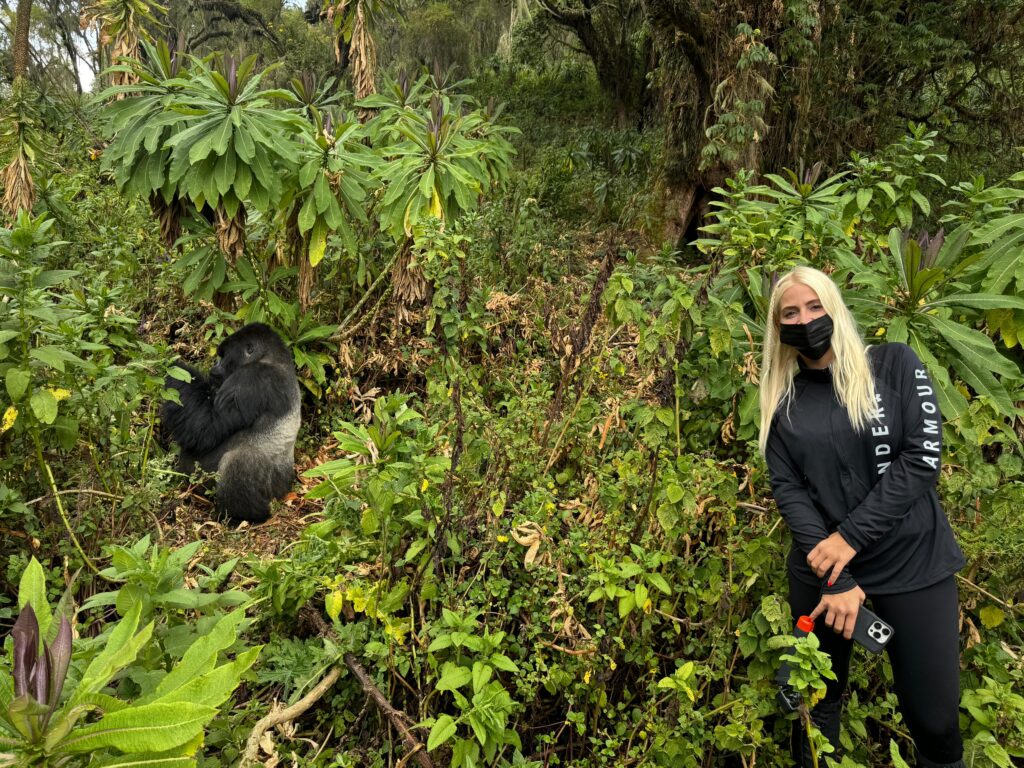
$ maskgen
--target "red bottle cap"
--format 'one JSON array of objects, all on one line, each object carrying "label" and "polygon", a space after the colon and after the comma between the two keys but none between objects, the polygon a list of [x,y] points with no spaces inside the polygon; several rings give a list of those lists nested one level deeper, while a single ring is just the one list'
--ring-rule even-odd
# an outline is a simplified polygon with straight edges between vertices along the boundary
[{"label": "red bottle cap", "polygon": [[809,633],[813,631],[815,625],[813,620],[807,616],[800,616],[797,621],[797,628],[805,632]]}]

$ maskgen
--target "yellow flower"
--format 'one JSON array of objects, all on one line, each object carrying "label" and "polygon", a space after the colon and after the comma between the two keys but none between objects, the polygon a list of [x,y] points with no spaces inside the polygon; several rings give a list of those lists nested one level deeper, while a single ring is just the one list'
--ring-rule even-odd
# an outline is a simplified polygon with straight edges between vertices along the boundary
[{"label": "yellow flower", "polygon": [[614,671],[617,667],[616,661],[612,660],[611,660],[609,664],[609,666],[610,670]]},{"label": "yellow flower", "polygon": [[60,402],[69,398],[71,394],[69,390],[62,388],[48,388],[48,390],[57,402]]},{"label": "yellow flower", "polygon": [[12,405],[7,408],[3,415],[2,421],[2,425],[0,425],[0,434],[2,434],[10,429],[14,424],[18,415],[18,411],[16,407]]},{"label": "yellow flower", "polygon": [[588,669],[585,673],[583,679],[585,684],[589,684],[589,683],[591,679],[591,671]]},{"label": "yellow flower", "polygon": [[886,333],[886,328],[884,327],[879,327],[875,333],[875,337],[880,337]]},{"label": "yellow flower", "polygon": [[425,477],[422,481],[421,485],[420,490],[421,493],[425,492],[429,486],[429,481]]},{"label": "yellow flower", "polygon": [[496,536],[496,540],[500,543],[506,543],[510,540],[508,536],[500,534]]}]

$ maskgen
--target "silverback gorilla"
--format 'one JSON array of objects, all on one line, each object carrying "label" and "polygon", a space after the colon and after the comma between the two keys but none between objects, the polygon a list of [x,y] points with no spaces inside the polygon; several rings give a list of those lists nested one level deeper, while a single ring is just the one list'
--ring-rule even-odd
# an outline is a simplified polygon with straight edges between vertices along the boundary
[{"label": "silverback gorilla", "polygon": [[218,360],[207,377],[190,366],[177,362],[193,376],[189,384],[168,376],[166,387],[178,390],[182,404],[164,401],[160,415],[173,440],[180,446],[178,470],[191,475],[197,463],[204,471],[218,473],[215,498],[218,513],[235,521],[264,522],[270,515],[270,501],[285,496],[294,480],[294,446],[300,423],[300,393],[292,355],[277,334],[263,323],[248,324],[224,340],[218,348]]}]

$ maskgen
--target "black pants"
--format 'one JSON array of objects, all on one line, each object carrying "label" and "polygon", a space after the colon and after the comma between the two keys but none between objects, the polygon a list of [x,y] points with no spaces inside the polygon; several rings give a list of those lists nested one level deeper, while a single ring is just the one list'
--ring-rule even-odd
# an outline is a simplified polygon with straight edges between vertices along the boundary
[{"label": "black pants", "polygon": [[[963,750],[958,721],[959,689],[959,671],[958,594],[954,575],[934,585],[908,593],[885,595],[868,595],[868,602],[878,616],[893,626],[895,634],[886,649],[890,659],[900,711],[921,754],[937,764],[952,763],[961,759]],[[822,651],[829,654],[837,681],[827,681],[827,693],[821,705],[830,702],[834,708],[846,689],[853,640],[847,640],[826,625],[823,614],[817,618],[815,631]],[[794,617],[810,614],[819,601],[819,589],[790,577],[790,604]]]}]

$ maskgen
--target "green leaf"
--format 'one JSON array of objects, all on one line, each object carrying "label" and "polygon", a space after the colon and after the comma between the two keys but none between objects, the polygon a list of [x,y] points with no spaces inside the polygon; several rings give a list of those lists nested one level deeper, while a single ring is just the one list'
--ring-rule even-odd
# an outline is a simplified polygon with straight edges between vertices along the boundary
[{"label": "green leaf", "polygon": [[910,193],[910,197],[916,202],[918,206],[925,216],[930,215],[930,205],[928,201],[921,193],[916,190],[912,190]]},{"label": "green leaf", "polygon": [[220,124],[213,133],[212,140],[212,150],[216,155],[221,156],[225,154],[228,150],[233,130],[233,126],[230,115],[224,117]]},{"label": "green leaf", "polygon": [[58,416],[58,402],[52,393],[47,390],[38,390],[31,395],[30,404],[33,412],[38,420],[45,424],[52,424]]},{"label": "green leaf", "polygon": [[947,295],[937,300],[928,303],[932,306],[962,306],[986,310],[1003,308],[1024,309],[1024,298],[1016,296],[988,293],[975,293],[973,294],[957,294]]},{"label": "green leaf", "polygon": [[442,691],[450,691],[455,690],[465,685],[471,681],[472,677],[471,671],[465,667],[459,666],[450,662],[446,662],[443,667],[442,676],[436,685],[436,689]]},{"label": "green leaf", "polygon": [[671,587],[665,577],[658,573],[651,573],[646,576],[648,582],[664,594],[671,595],[672,593]]},{"label": "green leaf", "polygon": [[125,755],[104,759],[94,764],[96,768],[193,768],[198,763],[194,757],[180,756],[175,757],[167,756],[162,757],[145,754],[134,754],[132,755]]},{"label": "green leaf", "polygon": [[10,368],[6,374],[6,385],[7,391],[12,401],[16,402],[21,399],[28,387],[31,380],[31,375],[29,371],[17,368]]},{"label": "green leaf", "polygon": [[633,593],[629,593],[619,599],[618,606],[618,614],[620,619],[625,618],[636,606],[635,597]]},{"label": "green leaf", "polygon": [[442,714],[435,722],[428,737],[427,748],[428,752],[433,751],[454,736],[457,730],[457,725],[453,718],[446,714]]},{"label": "green leaf", "polygon": [[27,605],[31,606],[36,616],[40,637],[45,638],[52,620],[52,616],[46,593],[46,584],[45,573],[40,563],[33,556],[21,576],[19,583],[18,596],[18,607],[19,611]]},{"label": "green leaf", "polygon": [[315,223],[310,233],[309,238],[308,256],[309,262],[312,267],[316,267],[323,259],[326,251],[328,231],[327,225],[322,219],[318,219]]},{"label": "green leaf", "polygon": [[961,357],[952,359],[953,367],[966,383],[972,387],[979,395],[984,396],[992,400],[1001,413],[1009,414],[1014,412],[1014,406],[1008,394],[1002,384],[991,374],[990,370],[983,366],[979,366],[974,358]]},{"label": "green leaf", "polygon": [[364,535],[370,535],[376,532],[380,527],[380,519],[376,510],[371,506],[367,506],[364,510],[361,517],[361,528]]},{"label": "green leaf", "polygon": [[152,621],[135,635],[141,612],[141,602],[135,602],[111,632],[102,650],[92,661],[86,669],[68,705],[73,706],[80,703],[90,694],[96,693],[106,686],[116,672],[134,661],[140,648],[150,639],[154,625]]},{"label": "green leaf", "polygon": [[897,199],[897,195],[894,189],[890,183],[885,181],[881,181],[876,184],[876,186],[884,191],[894,205]]},{"label": "green leaf", "polygon": [[890,740],[889,750],[893,768],[911,768],[902,757],[895,740]]},{"label": "green leaf", "polygon": [[40,361],[61,372],[65,370],[65,363],[69,363],[83,369],[90,369],[94,367],[93,364],[86,361],[65,349],[56,346],[48,345],[35,348],[29,351],[29,356]]},{"label": "green leaf", "polygon": [[495,653],[489,658],[494,667],[500,670],[514,674],[519,673],[519,668],[511,659],[504,655],[499,653]]},{"label": "green leaf", "polygon": [[239,609],[221,617],[208,633],[196,639],[187,649],[178,663],[163,679],[151,695],[139,701],[145,703],[167,699],[179,688],[187,684],[197,677],[204,675],[214,668],[219,654],[232,646],[236,640],[238,629],[245,617],[245,609]]},{"label": "green leaf", "polygon": [[263,647],[256,647],[239,654],[233,661],[220,665],[208,673],[191,680],[151,703],[190,702],[215,707],[219,707],[225,703],[238,686],[242,676],[255,662]]},{"label": "green leaf", "polygon": [[677,504],[682,500],[685,494],[681,486],[675,483],[670,483],[666,489],[666,496],[671,504]]},{"label": "green leaf", "polygon": [[1020,377],[1020,371],[1014,363],[1001,355],[987,335],[958,323],[933,315],[927,315],[928,319],[949,343],[971,367],[980,370],[998,373],[1003,376],[1016,379]]},{"label": "green leaf", "polygon": [[155,703],[127,708],[104,716],[96,723],[77,730],[59,745],[59,750],[68,753],[83,753],[106,749],[116,749],[122,752],[161,752],[183,745],[202,732],[204,727],[218,712],[215,707],[184,702],[169,703]]},{"label": "green leaf", "polygon": [[33,281],[33,285],[38,288],[45,288],[60,284],[71,278],[79,274],[79,270],[47,270],[37,275]]},{"label": "green leaf", "polygon": [[987,605],[980,610],[980,618],[983,625],[986,629],[994,629],[998,627],[1004,622],[1006,615],[1001,609],[995,606]]}]

